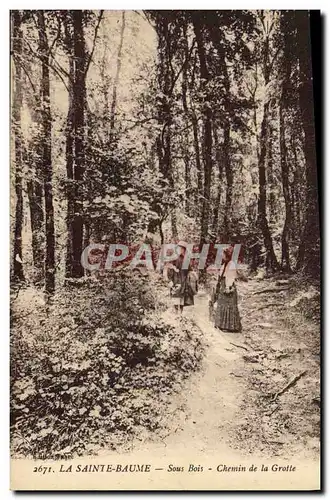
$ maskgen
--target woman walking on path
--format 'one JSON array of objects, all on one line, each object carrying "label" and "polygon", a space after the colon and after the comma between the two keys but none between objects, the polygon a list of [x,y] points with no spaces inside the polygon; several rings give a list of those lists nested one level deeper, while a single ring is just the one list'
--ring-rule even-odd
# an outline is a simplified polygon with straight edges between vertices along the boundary
[{"label": "woman walking on path", "polygon": [[178,257],[174,263],[167,265],[164,270],[169,281],[171,300],[177,312],[182,313],[184,307],[194,305],[194,296],[197,292],[198,286],[198,280],[189,263],[188,269],[183,269],[183,265],[186,249],[186,242],[180,241],[177,246],[178,246],[180,252]]},{"label": "woman walking on path", "polygon": [[217,303],[214,318],[214,326],[219,329],[230,332],[241,332],[242,327],[237,301],[237,291],[235,282],[237,278],[237,269],[235,264],[231,259],[233,251],[233,247],[229,247],[223,251],[223,258],[218,281],[213,299],[213,304]]}]

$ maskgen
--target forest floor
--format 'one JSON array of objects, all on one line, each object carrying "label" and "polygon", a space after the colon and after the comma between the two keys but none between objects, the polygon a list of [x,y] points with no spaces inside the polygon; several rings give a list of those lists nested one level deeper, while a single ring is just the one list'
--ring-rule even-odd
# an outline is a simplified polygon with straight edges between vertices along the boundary
[{"label": "forest floor", "polygon": [[[202,452],[210,456],[230,455],[239,457],[252,455],[267,458],[276,457],[287,459],[294,456],[308,460],[318,459],[319,451],[319,429],[320,409],[319,388],[320,366],[320,339],[319,326],[312,320],[308,320],[295,308],[296,302],[287,286],[282,287],[273,279],[253,280],[238,283],[239,303],[243,326],[243,333],[226,333],[215,329],[209,321],[208,312],[208,294],[202,290],[196,298],[194,307],[185,309],[183,316],[192,319],[200,329],[205,345],[205,355],[202,370],[192,375],[180,392],[172,398],[170,417],[166,431],[158,438],[154,435],[151,439],[138,437],[132,444],[131,450],[135,452],[145,450],[153,454],[162,449],[165,455],[180,457],[180,453],[188,452],[196,456]],[[283,389],[283,393],[276,396]]]},{"label": "forest floor", "polygon": [[[83,429],[77,423],[76,436],[94,424],[95,431],[91,438],[85,438],[89,455],[104,456],[128,452],[171,457],[190,456],[237,457],[284,458],[296,457],[313,461],[319,457],[320,387],[320,328],[312,313],[307,319],[306,313],[313,311],[312,304],[319,303],[318,291],[312,287],[305,288],[293,278],[286,280],[273,278],[265,279],[252,278],[238,282],[239,306],[243,328],[242,333],[226,333],[214,328],[209,318],[208,293],[203,287],[196,297],[194,306],[185,308],[182,316],[178,317],[170,307],[159,312],[151,325],[152,316],[144,317],[148,328],[144,335],[135,330],[127,340],[128,319],[136,307],[130,298],[127,303],[132,305],[132,312],[125,312],[122,328],[124,336],[110,337],[117,347],[122,344],[119,358],[102,351],[102,344],[109,336],[105,327],[95,331],[94,322],[104,321],[109,302],[117,310],[113,303],[117,295],[106,296],[101,283],[97,284],[99,308],[94,311],[93,323],[80,339],[73,340],[70,323],[65,336],[62,332],[65,328],[64,321],[72,320],[69,314],[58,316],[59,305],[54,306],[54,318],[48,317],[49,325],[44,326],[43,308],[39,315],[30,315],[31,325],[27,316],[14,339],[28,338],[29,344],[19,344],[13,351],[17,359],[14,372],[18,370],[16,406],[42,421],[47,420],[47,431],[34,432],[33,420],[18,430],[25,439],[35,439],[25,450],[39,457],[49,446],[48,442],[40,441],[39,435],[53,433],[53,413],[58,393],[48,385],[47,404],[41,417],[35,407],[40,404],[41,395],[30,387],[32,374],[23,375],[28,367],[38,372],[33,376],[40,385],[38,355],[47,368],[50,359],[54,364],[62,354],[58,347],[58,338],[62,349],[68,350],[67,372],[60,371],[59,376],[71,377],[75,385],[76,373],[71,365],[79,353],[87,368],[86,372],[77,365],[82,378],[81,387],[88,388],[84,401],[72,399],[69,408],[80,410],[83,405],[93,410],[89,419],[81,418]],[[156,343],[158,338],[162,347],[153,353],[155,360],[152,366],[127,368],[124,390],[114,388],[107,392],[101,384],[91,391],[90,380],[97,380],[98,370],[112,369],[112,365],[128,353],[127,348],[137,348],[144,341]],[[43,373],[46,383],[57,381],[63,394],[74,389],[65,387],[52,366]],[[160,282],[157,288],[152,288],[162,304],[166,303],[167,288]],[[16,315],[20,316],[19,304],[26,309],[28,303],[26,290],[16,306]],[[75,311],[82,310],[78,297],[86,305],[85,294],[79,293],[74,300]],[[105,416],[92,417],[97,397]],[[54,332],[53,322],[60,323],[60,330],[42,340],[44,330]],[[88,321],[92,305],[96,300],[90,289],[90,305],[85,307]],[[106,319],[109,331],[114,330],[110,322],[119,319],[111,313]],[[116,429],[119,423],[123,428],[118,437],[107,428]],[[71,418],[68,411],[58,421]],[[130,422],[131,433],[127,431],[126,419]],[[71,304],[67,295],[63,295],[62,300]],[[80,456],[86,454],[86,447],[79,452]],[[140,414],[139,426],[134,420]],[[70,457],[76,453],[70,446]],[[144,286],[151,287],[147,278]],[[26,423],[25,412],[21,420]]]}]

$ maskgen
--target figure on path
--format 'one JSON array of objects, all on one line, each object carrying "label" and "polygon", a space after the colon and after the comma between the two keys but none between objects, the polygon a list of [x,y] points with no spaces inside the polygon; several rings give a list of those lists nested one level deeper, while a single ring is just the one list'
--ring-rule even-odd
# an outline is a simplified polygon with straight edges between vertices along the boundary
[{"label": "figure on path", "polygon": [[224,250],[223,254],[222,265],[220,269],[219,276],[215,292],[212,299],[213,307],[216,306],[214,314],[214,326],[219,329],[230,332],[241,332],[242,329],[240,316],[238,308],[238,300],[236,284],[235,284],[237,277],[237,265],[231,260],[233,251],[233,247],[229,247]]},{"label": "figure on path", "polygon": [[180,240],[177,246],[179,250],[179,256],[174,262],[167,265],[164,270],[165,275],[169,281],[170,293],[171,301],[178,313],[182,313],[184,307],[194,305],[194,296],[198,290],[198,279],[190,264],[187,269],[183,269],[183,265],[187,244]]}]

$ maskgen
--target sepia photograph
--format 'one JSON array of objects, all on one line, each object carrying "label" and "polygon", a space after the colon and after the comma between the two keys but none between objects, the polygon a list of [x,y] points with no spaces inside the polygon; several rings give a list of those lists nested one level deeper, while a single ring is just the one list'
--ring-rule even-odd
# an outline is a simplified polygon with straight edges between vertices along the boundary
[{"label": "sepia photograph", "polygon": [[10,10],[10,486],[12,490],[269,491],[316,491],[321,489],[320,469],[321,281],[319,198],[320,161],[316,153],[315,55],[312,51],[312,20],[321,28],[320,11],[294,10]]}]

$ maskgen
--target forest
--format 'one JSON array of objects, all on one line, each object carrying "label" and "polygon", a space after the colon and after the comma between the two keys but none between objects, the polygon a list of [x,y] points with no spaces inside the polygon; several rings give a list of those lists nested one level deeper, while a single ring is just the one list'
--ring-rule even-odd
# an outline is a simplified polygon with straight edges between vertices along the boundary
[{"label": "forest", "polygon": [[[156,426],[141,408],[130,408],[123,431],[115,414],[133,385],[141,384],[151,366],[150,383],[164,394],[199,365],[203,353],[196,326],[184,320],[181,325],[154,318],[161,306],[165,286],[157,273],[146,277],[124,270],[94,277],[81,264],[82,251],[91,243],[136,245],[146,242],[155,246],[184,239],[197,245],[219,243],[240,243],[248,275],[296,277],[302,286],[320,287],[320,247],[317,168],[315,145],[312,71],[308,11],[172,11],[12,10],[10,15],[11,33],[11,217],[12,425],[15,452],[39,457],[86,453],[86,442],[100,442],[100,432],[111,434],[112,444],[115,432],[131,432],[135,426]],[[191,335],[190,349],[180,350],[180,338]],[[166,335],[171,348],[158,348]],[[69,437],[62,431],[70,425]],[[60,437],[54,443],[54,431]],[[89,386],[99,376],[99,383]]]}]

